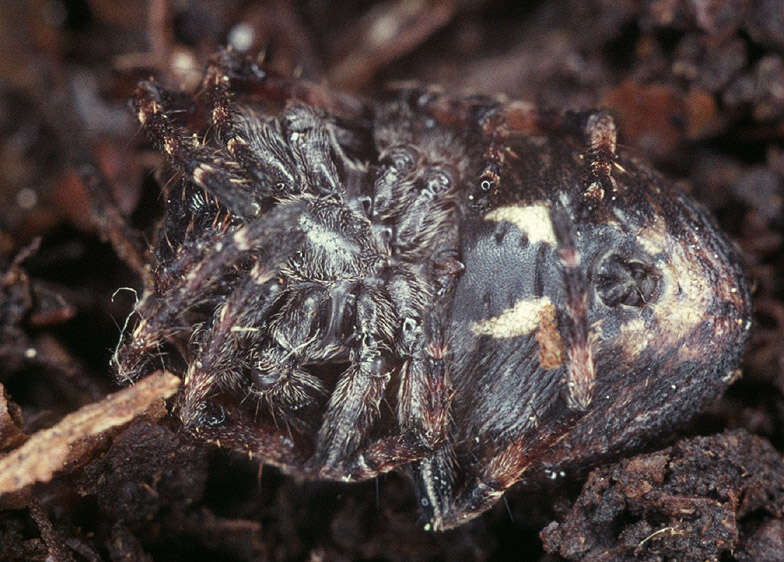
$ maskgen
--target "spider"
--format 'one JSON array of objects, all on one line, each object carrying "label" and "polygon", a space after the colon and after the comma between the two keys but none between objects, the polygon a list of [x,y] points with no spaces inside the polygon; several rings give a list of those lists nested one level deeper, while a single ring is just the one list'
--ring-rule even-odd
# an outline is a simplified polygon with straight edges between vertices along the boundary
[{"label": "spider", "polygon": [[738,375],[737,364],[750,326],[749,294],[736,253],[708,215],[617,142],[617,125],[608,111],[548,112],[526,103],[485,96],[452,96],[433,87],[397,87],[371,102],[301,80],[277,76],[250,59],[225,50],[213,58],[195,95],[171,92],[152,80],[140,83],[133,101],[138,120],[177,174],[165,189],[166,213],[150,251],[150,279],[135,309],[136,325],[122,337],[112,361],[121,381],[135,381],[162,364],[183,374],[183,388],[174,407],[185,429],[202,439],[241,451],[304,478],[356,481],[399,468],[410,474],[428,529],[443,530],[462,524],[489,509],[513,483],[547,478],[627,452],[700,411]]}]

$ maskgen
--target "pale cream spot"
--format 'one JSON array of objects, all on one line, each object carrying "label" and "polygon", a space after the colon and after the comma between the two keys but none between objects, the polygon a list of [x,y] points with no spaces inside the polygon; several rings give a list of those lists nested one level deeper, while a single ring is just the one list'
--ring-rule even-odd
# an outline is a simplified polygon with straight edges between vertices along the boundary
[{"label": "pale cream spot", "polygon": [[367,34],[367,38],[370,44],[377,46],[381,46],[392,40],[399,34],[401,22],[405,20],[399,16],[411,15],[417,11],[416,3],[402,4],[403,14],[400,14],[396,11],[392,11],[381,16],[375,19]]},{"label": "pale cream spot", "polygon": [[167,154],[171,155],[174,151],[176,145],[175,140],[169,137],[164,140],[164,150]]},{"label": "pale cream spot", "polygon": [[256,327],[250,327],[234,326],[230,328],[230,332],[235,333],[258,332],[260,331],[260,329]]},{"label": "pale cream spot", "polygon": [[28,210],[33,209],[36,205],[38,201],[38,196],[36,192],[32,189],[26,187],[21,189],[17,193],[16,198],[16,202],[19,207],[23,209]]},{"label": "pale cream spot", "polygon": [[537,298],[519,300],[514,306],[504,311],[498,316],[483,320],[474,324],[471,329],[478,336],[486,335],[496,338],[510,338],[529,334],[539,327],[542,315],[546,312],[546,307],[553,305],[548,297],[539,297]]},{"label": "pale cream spot", "polygon": [[[651,227],[639,231],[636,240],[645,251],[652,256],[656,256],[667,248],[669,244],[669,237],[665,226],[659,217]],[[619,209],[614,209],[616,214],[623,224],[626,218]]]},{"label": "pale cream spot", "polygon": [[548,207],[542,203],[526,206],[506,206],[495,209],[484,216],[485,220],[500,222],[504,221],[512,223],[523,233],[527,236],[531,244],[543,242],[556,247],[557,243],[549,213]]},{"label": "pale cream spot", "polygon": [[598,182],[593,182],[584,193],[584,196],[601,202],[604,198],[605,194],[604,190]]},{"label": "pale cream spot", "polygon": [[240,229],[233,235],[233,239],[239,250],[244,251],[249,249],[250,245],[246,229]]},{"label": "pale cream spot", "polygon": [[201,187],[205,187],[204,178],[205,174],[209,174],[215,172],[215,170],[213,167],[206,164],[202,164],[195,169],[193,173],[193,178],[195,183]]},{"label": "pale cream spot", "polygon": [[707,310],[715,298],[713,289],[710,284],[710,277],[696,259],[690,256],[684,244],[676,243],[671,245],[667,252],[669,258],[663,268],[662,294],[652,307],[663,333],[672,338],[686,337],[695,327],[704,321]]},{"label": "pale cream spot", "polygon": [[201,70],[195,57],[190,50],[177,48],[172,50],[169,60],[169,64],[167,68],[172,70],[178,82],[184,91],[188,91],[197,86],[200,81],[200,74]]},{"label": "pale cream spot", "polygon": [[[712,285],[709,270],[721,271],[727,268],[720,258],[706,252],[691,240],[693,233],[685,233],[681,240],[670,236],[662,219],[658,219],[651,227],[640,230],[636,238],[645,251],[654,256],[661,256],[656,265],[662,276],[660,283],[660,293],[654,302],[649,305],[656,322],[654,330],[640,319],[629,321],[622,326],[619,337],[626,352],[633,358],[651,345],[676,342],[687,337],[704,322],[713,322],[714,335],[720,336],[733,330],[728,319],[712,316],[708,312],[716,300],[732,301],[737,293],[732,293],[730,284],[721,283],[719,287]],[[679,359],[699,359],[703,351],[699,347],[684,345],[679,350]]]},{"label": "pale cream spot", "polygon": [[628,321],[621,326],[619,336],[623,342],[624,350],[624,354],[630,357],[635,357],[647,348],[653,336],[653,332],[647,329],[642,318],[638,317]]},{"label": "pale cream spot", "polygon": [[227,147],[230,152],[234,155],[238,146],[242,146],[247,145],[246,141],[240,137],[232,137],[227,143]]},{"label": "pale cream spot", "polygon": [[247,22],[240,22],[230,30],[227,38],[230,45],[235,49],[241,52],[245,52],[252,46],[256,36],[255,28]]},{"label": "pale cream spot", "polygon": [[260,285],[264,284],[272,278],[272,272],[268,271],[257,262],[252,268],[250,274],[251,279],[257,284]]},{"label": "pale cream spot", "polygon": [[140,336],[141,333],[145,330],[146,326],[147,323],[145,319],[142,319],[139,323],[134,330],[132,334],[132,337],[136,338]]}]

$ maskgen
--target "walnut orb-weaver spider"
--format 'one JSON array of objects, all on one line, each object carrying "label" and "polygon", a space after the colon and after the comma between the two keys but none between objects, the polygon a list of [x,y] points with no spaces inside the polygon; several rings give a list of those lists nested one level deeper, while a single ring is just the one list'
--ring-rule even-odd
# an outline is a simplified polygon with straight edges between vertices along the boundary
[{"label": "walnut orb-weaver spider", "polygon": [[483,96],[460,97],[417,86],[393,89],[374,103],[266,71],[250,60],[225,50],[214,58],[193,96],[168,91],[153,81],[141,83],[133,100],[138,119],[179,177],[166,188],[166,214],[151,252],[152,278],[135,310],[138,320],[112,358],[120,380],[137,380],[161,363],[183,372],[183,387],[175,407],[185,428],[200,438],[239,450],[306,478],[362,480],[399,467],[409,471],[430,529],[450,529],[484,512],[516,481],[591,463],[632,448],[699,411],[732,381],[749,327],[749,295],[736,253],[705,212],[617,143],[617,126],[608,111],[546,112],[524,103]]}]

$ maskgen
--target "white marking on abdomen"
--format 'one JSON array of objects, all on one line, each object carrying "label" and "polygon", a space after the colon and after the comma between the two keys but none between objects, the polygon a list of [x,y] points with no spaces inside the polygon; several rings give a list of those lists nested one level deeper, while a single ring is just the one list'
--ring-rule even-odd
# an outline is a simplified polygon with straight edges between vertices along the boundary
[{"label": "white marking on abdomen", "polygon": [[505,221],[514,224],[520,231],[526,235],[530,243],[543,242],[556,247],[557,243],[549,213],[549,208],[543,204],[498,207],[484,216],[485,220],[498,222]]},{"label": "white marking on abdomen", "polygon": [[485,335],[497,338],[510,338],[529,334],[539,327],[542,313],[546,307],[552,304],[548,296],[526,299],[522,299],[496,317],[489,318],[473,324],[472,331],[479,336]]}]

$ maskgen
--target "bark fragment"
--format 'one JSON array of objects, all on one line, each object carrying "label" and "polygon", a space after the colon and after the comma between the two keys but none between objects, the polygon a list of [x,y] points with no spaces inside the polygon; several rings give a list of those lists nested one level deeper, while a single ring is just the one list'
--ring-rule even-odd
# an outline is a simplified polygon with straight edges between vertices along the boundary
[{"label": "bark fragment", "polygon": [[139,416],[144,415],[159,420],[166,412],[164,401],[173,395],[179,386],[181,380],[170,373],[160,372],[146,378],[135,385],[108,396],[99,402],[86,406],[67,416],[53,427],[38,432],[31,436],[27,442],[0,459],[0,495],[18,492],[35,483],[49,481],[55,473],[81,463],[93,449],[101,444],[103,437],[113,430],[118,429]]}]

